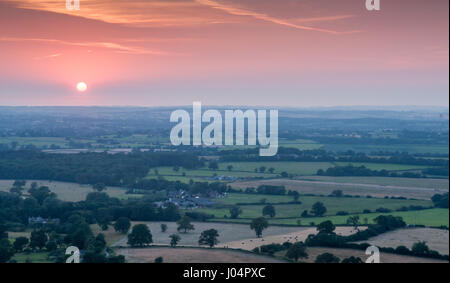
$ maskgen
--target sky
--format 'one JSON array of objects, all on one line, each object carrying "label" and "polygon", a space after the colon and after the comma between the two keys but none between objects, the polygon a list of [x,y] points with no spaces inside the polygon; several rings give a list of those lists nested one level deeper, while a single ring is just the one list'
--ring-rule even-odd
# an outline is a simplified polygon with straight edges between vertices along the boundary
[{"label": "sky", "polygon": [[[112,106],[167,106],[190,105],[196,100],[208,105],[237,105],[305,107],[318,106],[391,105],[449,106],[449,0],[381,0],[381,11],[367,11],[364,0],[129,0],[80,0],[80,10],[66,10],[66,0],[0,0],[0,105],[59,106],[91,105]],[[85,82],[88,90],[82,93],[75,88],[78,82]]]}]

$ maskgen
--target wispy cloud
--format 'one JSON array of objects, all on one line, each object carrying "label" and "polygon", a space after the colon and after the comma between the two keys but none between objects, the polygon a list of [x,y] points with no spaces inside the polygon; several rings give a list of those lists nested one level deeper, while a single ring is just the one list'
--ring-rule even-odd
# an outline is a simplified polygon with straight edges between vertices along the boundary
[{"label": "wispy cloud", "polygon": [[[252,17],[256,19],[265,21],[280,25],[303,30],[322,32],[333,34],[355,33],[359,31],[340,32],[328,29],[321,28],[302,25],[290,22],[290,21],[283,19],[276,18],[263,13],[254,12],[249,10],[219,3],[211,0],[196,0],[196,2],[206,6],[212,7],[212,8],[224,11],[230,14],[240,16],[247,16]],[[352,17],[347,15],[345,16],[336,16],[315,18],[303,19],[303,23],[304,22],[315,22],[335,20],[340,19]],[[296,19],[296,22],[301,22],[302,19]]]},{"label": "wispy cloud", "polygon": [[[56,39],[36,38],[30,38],[8,37],[0,37],[0,41],[14,42],[25,41],[34,42],[51,43],[74,46],[86,47],[103,48],[112,50],[119,53],[139,54],[160,55],[166,55],[166,52],[152,50],[145,48],[138,47],[134,47],[117,43],[109,42],[77,42],[61,40]],[[60,56],[60,54],[49,55],[55,57]]]},{"label": "wispy cloud", "polygon": [[21,8],[47,11],[98,20],[109,23],[129,25],[143,27],[156,27],[189,26],[233,23],[246,22],[242,17],[247,17],[297,29],[336,34],[352,33],[358,31],[346,31],[342,32],[315,26],[304,25],[308,23],[316,23],[347,19],[352,15],[333,15],[321,17],[308,18],[285,19],[276,17],[260,12],[256,12],[249,8],[243,6],[245,2],[242,2],[242,6],[238,7],[234,4],[225,4],[212,0],[174,0],[170,1],[158,0],[137,0],[117,1],[95,0],[81,0],[81,9],[78,11],[68,11],[65,7],[65,1],[59,0],[4,0],[7,2],[12,3],[16,6]]},{"label": "wispy cloud", "polygon": [[228,22],[228,19],[219,13],[208,13],[208,8],[201,5],[193,0],[178,0],[174,1],[154,0],[148,0],[144,1],[140,0],[115,1],[95,0],[81,0],[81,9],[77,11],[68,11],[65,6],[65,1],[61,0],[4,0],[20,8],[46,11],[82,17],[89,19],[98,20],[109,23],[130,25],[144,27],[159,27],[182,26],[212,24]]}]

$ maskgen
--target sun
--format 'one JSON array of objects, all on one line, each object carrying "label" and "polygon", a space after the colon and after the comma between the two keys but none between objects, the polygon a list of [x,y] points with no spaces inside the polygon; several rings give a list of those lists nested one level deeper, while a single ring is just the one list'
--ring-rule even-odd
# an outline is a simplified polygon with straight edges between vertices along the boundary
[{"label": "sun", "polygon": [[87,86],[86,83],[82,82],[78,82],[76,87],[79,92],[83,92],[87,90]]}]

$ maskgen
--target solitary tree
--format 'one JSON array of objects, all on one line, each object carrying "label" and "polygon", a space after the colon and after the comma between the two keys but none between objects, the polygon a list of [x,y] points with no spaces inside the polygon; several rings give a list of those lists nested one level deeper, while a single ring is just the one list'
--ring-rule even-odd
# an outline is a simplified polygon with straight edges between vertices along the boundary
[{"label": "solitary tree", "polygon": [[143,224],[140,224],[136,225],[132,228],[132,232],[128,235],[128,244],[129,244],[134,247],[136,246],[140,246],[141,247],[145,245],[149,244],[153,242],[152,237],[152,235],[147,225]]},{"label": "solitary tree", "polygon": [[213,160],[209,162],[208,167],[209,169],[213,170],[217,170],[219,168],[218,165],[217,161]]},{"label": "solitary tree", "polygon": [[238,206],[234,206],[229,210],[231,218],[234,219],[238,218],[241,213],[242,215],[242,209]]},{"label": "solitary tree", "polygon": [[189,217],[185,216],[182,217],[184,218],[182,218],[177,222],[178,226],[177,230],[180,231],[184,230],[184,233],[187,233],[188,230],[195,230],[194,225],[191,224],[191,219]]},{"label": "solitary tree", "polygon": [[265,166],[261,166],[259,169],[260,172],[263,173],[266,171],[266,167]]},{"label": "solitary tree", "polygon": [[258,217],[260,218],[253,219],[250,225],[251,230],[254,230],[258,238],[262,236],[262,234],[263,230],[267,228],[269,225],[268,226],[268,221],[263,217]]},{"label": "solitary tree", "polygon": [[295,202],[296,201],[297,202],[299,200],[300,194],[296,191],[294,191],[290,194],[293,196]]},{"label": "solitary tree", "polygon": [[228,171],[232,171],[233,167],[233,165],[228,165],[227,167]]},{"label": "solitary tree", "polygon": [[119,232],[123,234],[126,234],[128,231],[131,225],[131,224],[130,220],[126,217],[121,217],[119,218],[118,218],[114,225],[114,227],[115,231]]},{"label": "solitary tree", "polygon": [[306,252],[306,247],[302,242],[298,242],[291,245],[286,254],[286,257],[293,259],[297,262],[299,258],[308,258],[308,254]]},{"label": "solitary tree", "polygon": [[168,227],[167,226],[167,225],[163,223],[163,224],[160,225],[161,229],[161,232],[164,233],[166,232]]},{"label": "solitary tree", "polygon": [[323,216],[327,211],[327,210],[323,203],[321,202],[316,202],[312,207],[311,213],[315,215],[317,217]]},{"label": "solitary tree", "polygon": [[181,237],[180,236],[176,234],[173,234],[168,237],[171,239],[170,244],[171,247],[175,247],[181,239]]},{"label": "solitary tree", "polygon": [[272,174],[274,173],[275,169],[272,167],[267,170]]},{"label": "solitary tree", "polygon": [[199,245],[207,245],[211,248],[217,244],[219,242],[217,238],[219,237],[218,231],[214,229],[210,229],[202,232],[199,239]]},{"label": "solitary tree", "polygon": [[276,214],[275,209],[273,205],[266,205],[263,209],[263,216],[270,216],[268,217],[273,218]]},{"label": "solitary tree", "polygon": [[347,219],[347,223],[348,225],[352,225],[354,228],[354,229],[359,231],[358,224],[359,226],[359,216],[355,215],[357,216],[351,216]]},{"label": "solitary tree", "polygon": [[100,192],[106,189],[106,187],[104,183],[97,183],[93,185],[92,188],[97,191]]}]

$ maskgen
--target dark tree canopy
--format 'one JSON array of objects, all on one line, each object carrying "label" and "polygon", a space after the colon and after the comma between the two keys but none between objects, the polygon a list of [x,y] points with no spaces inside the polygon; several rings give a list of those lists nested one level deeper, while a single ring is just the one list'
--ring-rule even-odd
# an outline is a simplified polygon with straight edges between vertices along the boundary
[{"label": "dark tree canopy", "polygon": [[262,235],[263,230],[267,228],[269,225],[267,220],[263,217],[258,217],[260,218],[253,219],[250,225],[250,228],[255,231],[257,237],[261,237]]},{"label": "dark tree canopy", "polygon": [[132,231],[128,236],[128,244],[129,244],[134,247],[136,246],[140,246],[141,247],[145,245],[151,244],[153,242],[152,237],[152,235],[147,225],[143,224],[137,224],[139,225],[135,225],[132,229]]},{"label": "dark tree canopy", "polygon": [[218,239],[219,235],[217,230],[213,229],[209,229],[202,232],[199,239],[199,245],[207,245],[211,248],[218,244],[219,243]]}]

